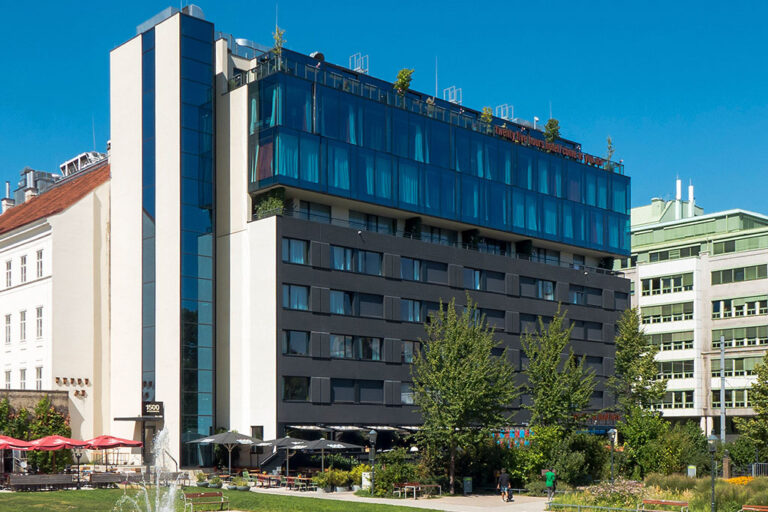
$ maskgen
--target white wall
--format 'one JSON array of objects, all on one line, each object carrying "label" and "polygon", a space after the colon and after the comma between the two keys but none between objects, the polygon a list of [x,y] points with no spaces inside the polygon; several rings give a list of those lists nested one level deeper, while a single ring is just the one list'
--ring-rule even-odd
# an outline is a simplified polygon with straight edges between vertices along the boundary
[{"label": "white wall", "polygon": [[111,256],[110,279],[110,387],[109,391],[110,411],[108,416],[110,433],[117,436],[139,439],[141,425],[133,422],[114,421],[114,417],[134,417],[140,415],[142,384],[141,339],[142,271],[141,267],[142,173],[142,148],[141,37],[136,37],[111,52],[110,59],[111,156],[110,161],[112,178],[111,191],[110,250]]}]

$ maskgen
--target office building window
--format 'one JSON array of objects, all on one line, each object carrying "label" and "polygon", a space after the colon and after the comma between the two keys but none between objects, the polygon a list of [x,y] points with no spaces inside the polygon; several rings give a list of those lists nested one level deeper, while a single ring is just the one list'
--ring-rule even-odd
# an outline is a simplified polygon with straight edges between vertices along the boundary
[{"label": "office building window", "polygon": [[403,382],[401,385],[401,390],[400,396],[401,400],[401,404],[406,405],[414,405],[414,393],[412,387],[412,383]]},{"label": "office building window", "polygon": [[302,218],[316,222],[331,223],[331,207],[326,205],[305,201],[300,201],[300,208],[296,216]]},{"label": "office building window", "polygon": [[309,287],[290,284],[283,284],[283,307],[287,309],[304,310],[308,310],[309,298]]},{"label": "office building window", "polygon": [[43,335],[43,307],[41,306],[36,308],[36,338],[40,339]]},{"label": "office building window", "polygon": [[331,379],[331,398],[332,402],[351,403],[357,402],[357,397],[355,381],[351,379]]},{"label": "office building window", "polygon": [[19,328],[19,332],[20,336],[19,340],[23,342],[26,341],[26,310],[22,310],[24,311],[20,311]]},{"label": "office building window", "polygon": [[658,372],[657,379],[674,379],[693,378],[694,374],[694,360],[685,360],[683,361],[666,361],[657,363],[658,367]]},{"label": "office building window", "polygon": [[720,339],[724,337],[724,344],[726,348],[737,347],[751,346],[768,345],[768,324],[763,326],[743,327],[739,328],[717,329],[712,331],[712,349],[720,349]]},{"label": "office building window", "polygon": [[306,265],[309,264],[308,251],[308,242],[304,240],[300,240],[288,238],[282,238],[282,260],[283,262]]},{"label": "office building window", "polygon": [[660,277],[642,279],[642,295],[644,296],[664,294],[676,292],[689,291],[693,289],[693,273],[680,274]]},{"label": "office building window", "polygon": [[537,247],[533,247],[531,252],[530,259],[532,261],[558,266],[560,263],[560,252],[554,250],[541,248]]},{"label": "office building window", "polygon": [[768,265],[763,264],[753,266],[728,269],[715,271],[711,272],[711,284],[716,285],[755,280],[768,278]]},{"label": "office building window", "polygon": [[383,403],[384,394],[383,391],[383,381],[365,380],[358,380],[359,396],[359,403],[375,403],[379,404]]},{"label": "office building window", "polygon": [[480,270],[469,268],[463,268],[463,280],[464,288],[472,290],[482,290],[481,283],[482,271]]},{"label": "office building window", "polygon": [[36,367],[35,372],[35,389],[38,390],[42,390],[42,378],[43,368],[41,367]]},{"label": "office building window", "polygon": [[693,331],[683,331],[681,332],[676,332],[652,334],[646,335],[646,339],[649,344],[659,345],[661,351],[693,349],[694,335]]},{"label": "office building window", "polygon": [[414,361],[415,354],[419,349],[419,342],[415,341],[403,341],[403,345],[402,360],[403,363],[412,364]]},{"label": "office building window", "polygon": [[302,331],[287,330],[283,332],[283,345],[282,352],[286,355],[296,355],[305,356],[310,355],[310,336],[308,332]]},{"label": "office building window", "polygon": [[768,314],[768,296],[764,295],[739,298],[735,299],[720,300],[712,301],[712,318],[717,319],[737,317],[763,315]]},{"label": "office building window", "polygon": [[355,249],[331,245],[331,268],[342,271],[355,272],[379,276],[381,275],[382,257],[382,253]]},{"label": "office building window", "polygon": [[520,295],[523,297],[543,299],[543,300],[554,301],[554,291],[555,283],[552,281],[532,278],[521,276],[519,281],[520,283]]},{"label": "office building window", "polygon": [[649,258],[650,262],[655,262],[692,257],[698,257],[700,250],[700,245],[686,247],[649,253]]},{"label": "office building window", "polygon": [[[730,377],[749,376],[754,375],[755,370],[755,366],[761,362],[762,357],[747,357],[745,358],[729,358],[724,360],[725,364],[723,373],[725,377]],[[711,361],[711,376],[716,378],[721,376],[721,367],[719,358],[713,358]]]},{"label": "office building window", "polygon": [[36,277],[40,279],[43,275],[43,250],[41,249],[36,252]]},{"label": "office building window", "polygon": [[652,306],[648,306],[642,307],[641,312],[642,323],[647,324],[660,323],[685,320],[691,320],[693,317],[693,302]]},{"label": "office building window", "polygon": [[[726,389],[724,393],[724,403],[726,408],[732,408],[737,407],[742,408],[747,407],[751,407],[751,404],[748,389]],[[711,390],[711,399],[713,408],[719,408],[721,404],[720,397],[720,389]]]},{"label": "office building window", "polygon": [[443,263],[426,260],[422,260],[405,257],[401,257],[401,276],[402,280],[427,282],[437,284],[448,284],[447,268],[447,264]]},{"label": "office building window", "polygon": [[283,400],[288,401],[308,401],[309,397],[310,377],[286,376],[283,379]]},{"label": "office building window", "polygon": [[670,391],[666,392],[660,407],[666,409],[685,409],[694,407],[693,397],[693,393],[692,389],[687,391]]},{"label": "office building window", "polygon": [[352,336],[336,335],[331,335],[330,341],[331,343],[331,357],[341,359],[355,359],[354,340]]},{"label": "office building window", "polygon": [[26,369],[20,369],[19,372],[19,376],[20,380],[19,385],[19,389],[24,390],[26,389]]},{"label": "office building window", "polygon": [[397,225],[396,219],[378,215],[368,214],[351,210],[349,212],[349,219],[350,227],[356,229],[388,234],[395,234]]},{"label": "office building window", "polygon": [[382,341],[380,338],[366,337],[360,337],[356,339],[359,349],[359,360],[375,361],[379,361],[381,353],[381,345]]},{"label": "office building window", "polygon": [[458,236],[458,232],[453,230],[425,225],[422,225],[420,236],[421,240],[426,242],[444,245],[454,246],[457,244]]},{"label": "office building window", "polygon": [[572,304],[595,306],[602,306],[602,292],[600,289],[571,284],[569,287],[569,297]]},{"label": "office building window", "polygon": [[25,283],[27,279],[27,259],[26,255],[20,257],[20,277],[21,283]]},{"label": "office building window", "polygon": [[7,259],[6,264],[6,287],[11,287],[12,285],[12,261]]},{"label": "office building window", "polygon": [[502,273],[464,267],[463,272],[463,282],[464,288],[472,290],[477,290],[501,293],[505,292],[505,275]]},{"label": "office building window", "polygon": [[423,322],[422,309],[422,302],[418,300],[406,299],[401,299],[401,320],[405,322]]},{"label": "office building window", "polygon": [[336,290],[330,290],[330,310],[331,314],[379,318],[383,316],[383,296],[370,294],[351,292]]},{"label": "office building window", "polygon": [[6,370],[5,373],[5,389],[11,389],[11,372],[10,370]]},{"label": "office building window", "polygon": [[11,314],[6,314],[5,317],[5,343],[7,344],[11,343],[11,329],[12,331],[11,322]]}]

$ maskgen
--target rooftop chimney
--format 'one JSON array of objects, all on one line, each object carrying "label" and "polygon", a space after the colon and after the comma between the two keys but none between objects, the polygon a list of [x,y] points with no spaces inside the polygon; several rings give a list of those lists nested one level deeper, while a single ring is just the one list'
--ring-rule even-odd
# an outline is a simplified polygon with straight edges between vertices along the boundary
[{"label": "rooftop chimney", "polygon": [[689,184],[688,191],[688,203],[687,207],[688,211],[687,216],[690,217],[694,217],[695,212],[694,193],[694,186],[691,184]]},{"label": "rooftop chimney", "polygon": [[1,211],[0,213],[5,213],[9,209],[15,205],[15,201],[10,197],[10,182],[6,180],[5,185],[5,195],[0,202]]},{"label": "rooftop chimney", "polygon": [[676,185],[675,208],[675,220],[680,220],[682,217],[682,185],[681,181],[678,177],[676,180]]}]

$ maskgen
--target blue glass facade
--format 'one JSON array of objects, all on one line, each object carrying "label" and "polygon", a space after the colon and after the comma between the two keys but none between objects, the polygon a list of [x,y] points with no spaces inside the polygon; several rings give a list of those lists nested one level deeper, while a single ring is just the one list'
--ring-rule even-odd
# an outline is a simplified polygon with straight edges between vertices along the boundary
[{"label": "blue glass facade", "polygon": [[[475,225],[617,254],[629,254],[629,177],[511,141],[449,122],[383,101],[378,101],[353,92],[343,80],[331,82],[300,77],[288,66],[249,84],[249,180],[251,192],[277,184],[311,190]],[[290,52],[292,59],[307,58]]]},{"label": "blue glass facade", "polygon": [[142,243],[142,400],[152,402],[155,398],[155,217],[155,70],[155,32],[153,28],[142,35]]},{"label": "blue glass facade", "polygon": [[210,465],[211,448],[202,449],[184,442],[212,433],[214,425],[214,243],[213,102],[213,25],[197,18],[182,15],[181,20],[181,278],[181,411],[182,465]]}]

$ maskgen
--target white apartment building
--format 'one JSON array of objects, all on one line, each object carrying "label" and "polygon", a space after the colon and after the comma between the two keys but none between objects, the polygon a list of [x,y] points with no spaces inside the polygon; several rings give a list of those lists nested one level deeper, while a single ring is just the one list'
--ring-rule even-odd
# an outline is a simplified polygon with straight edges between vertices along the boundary
[{"label": "white apartment building", "polygon": [[104,433],[103,385],[109,382],[104,372],[105,344],[108,336],[106,290],[108,254],[109,169],[105,159],[47,186],[41,195],[31,182],[21,197],[25,202],[14,206],[7,187],[3,204],[5,212],[0,216],[0,328],[2,385],[5,389],[69,391],[69,408],[73,437],[88,438]]},{"label": "white apartment building", "polygon": [[667,419],[698,420],[704,432],[720,431],[720,336],[725,338],[725,398],[727,434],[734,434],[732,417],[754,414],[749,405],[749,388],[754,380],[753,369],[763,356],[768,343],[768,216],[740,210],[730,210],[705,215],[693,202],[693,186],[689,187],[689,200],[682,201],[678,179],[676,201],[653,199],[652,204],[632,209],[632,257],[620,263],[633,285],[632,304],[639,308],[644,330],[650,342],[660,346],[658,357],[660,375],[668,379],[666,395],[660,407]]}]

